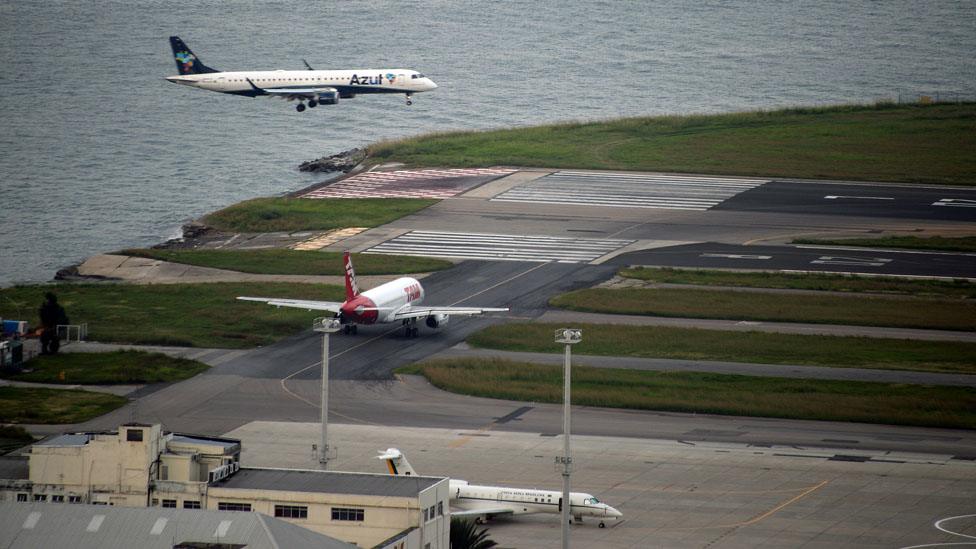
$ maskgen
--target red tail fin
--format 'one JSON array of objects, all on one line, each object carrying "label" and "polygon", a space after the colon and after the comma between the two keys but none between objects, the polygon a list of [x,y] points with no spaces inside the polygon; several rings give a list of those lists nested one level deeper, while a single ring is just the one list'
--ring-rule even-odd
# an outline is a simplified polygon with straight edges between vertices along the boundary
[{"label": "red tail fin", "polygon": [[356,297],[360,292],[356,280],[356,278],[349,252],[344,252],[345,285],[346,293],[346,299],[350,300]]}]

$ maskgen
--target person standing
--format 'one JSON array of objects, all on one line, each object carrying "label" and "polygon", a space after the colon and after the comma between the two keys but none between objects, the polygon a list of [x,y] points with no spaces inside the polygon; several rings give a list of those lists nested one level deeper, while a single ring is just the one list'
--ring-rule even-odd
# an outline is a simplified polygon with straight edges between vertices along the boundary
[{"label": "person standing", "polygon": [[58,304],[56,295],[52,292],[47,292],[45,295],[46,301],[40,306],[39,313],[42,328],[41,339],[41,355],[56,354],[60,347],[60,342],[56,326],[68,324],[69,320],[63,307]]}]

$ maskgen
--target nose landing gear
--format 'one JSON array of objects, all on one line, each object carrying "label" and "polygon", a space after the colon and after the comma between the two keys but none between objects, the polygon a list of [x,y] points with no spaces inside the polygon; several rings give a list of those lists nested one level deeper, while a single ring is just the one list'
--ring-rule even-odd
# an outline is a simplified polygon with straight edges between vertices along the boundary
[{"label": "nose landing gear", "polygon": [[406,95],[406,105],[410,106],[413,102],[412,101],[412,94],[408,93]]}]

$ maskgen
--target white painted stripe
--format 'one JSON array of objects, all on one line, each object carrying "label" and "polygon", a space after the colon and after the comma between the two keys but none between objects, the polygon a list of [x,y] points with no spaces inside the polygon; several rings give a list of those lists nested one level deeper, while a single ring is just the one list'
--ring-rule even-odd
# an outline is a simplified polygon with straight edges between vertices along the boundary
[{"label": "white painted stripe", "polygon": [[97,532],[100,528],[106,516],[107,515],[96,515],[93,516],[86,529],[87,532]]},{"label": "white painted stripe", "polygon": [[362,253],[416,255],[429,257],[538,262],[563,262],[572,263],[589,262],[620,248],[632,244],[632,240],[610,239],[593,239],[566,237],[511,235],[422,231],[412,231],[370,248]]},{"label": "white painted stripe", "polygon": [[150,535],[161,535],[168,521],[168,518],[162,517],[156,520],[153,526],[150,531]]},{"label": "white painted stripe", "polygon": [[225,520],[220,522],[215,530],[213,538],[220,538],[225,537],[229,529],[232,524],[232,520]]},{"label": "white painted stripe", "polygon": [[767,260],[772,258],[772,256],[766,255],[731,254],[711,253],[704,253],[699,256],[705,258],[719,258],[738,259],[761,260]]},{"label": "white painted stripe", "polygon": [[496,196],[491,200],[507,202],[529,202],[551,204],[691,210],[703,211],[709,209],[738,194],[768,182],[767,180],[712,177],[655,175],[622,173],[596,173],[564,171],[547,175],[513,188]]},{"label": "white painted stripe", "polygon": [[30,512],[26,518],[22,526],[23,529],[34,529],[41,517],[41,512],[35,512]]}]

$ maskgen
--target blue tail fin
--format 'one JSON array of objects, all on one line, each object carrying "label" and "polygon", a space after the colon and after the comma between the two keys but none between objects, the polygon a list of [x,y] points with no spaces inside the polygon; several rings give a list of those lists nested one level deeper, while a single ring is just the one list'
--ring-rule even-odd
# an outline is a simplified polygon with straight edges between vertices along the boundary
[{"label": "blue tail fin", "polygon": [[213,73],[220,72],[203,64],[178,36],[171,36],[170,41],[179,74],[183,75]]}]

